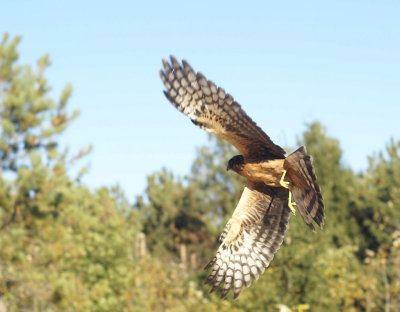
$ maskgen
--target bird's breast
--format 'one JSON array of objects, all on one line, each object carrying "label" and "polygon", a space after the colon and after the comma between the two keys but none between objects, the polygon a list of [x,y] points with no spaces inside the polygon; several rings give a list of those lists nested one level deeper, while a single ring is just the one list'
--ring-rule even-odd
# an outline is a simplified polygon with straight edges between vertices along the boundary
[{"label": "bird's breast", "polygon": [[277,187],[281,187],[280,182],[283,173],[284,167],[283,167],[285,159],[274,159],[255,163],[253,162],[244,163],[241,167],[240,171],[238,171],[238,174],[253,182],[262,182],[270,186]]}]

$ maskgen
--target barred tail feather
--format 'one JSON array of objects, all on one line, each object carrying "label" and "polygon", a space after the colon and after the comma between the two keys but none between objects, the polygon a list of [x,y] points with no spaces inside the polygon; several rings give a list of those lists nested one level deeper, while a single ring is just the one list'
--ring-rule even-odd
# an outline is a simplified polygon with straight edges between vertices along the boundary
[{"label": "barred tail feather", "polygon": [[289,183],[289,189],[292,193],[295,202],[300,214],[307,225],[314,231],[315,229],[312,221],[315,221],[318,226],[322,228],[324,224],[324,207],[320,188],[316,181],[316,176],[312,164],[312,158],[307,154],[306,149],[302,146],[286,158],[284,165],[285,169],[287,172],[286,176]]}]

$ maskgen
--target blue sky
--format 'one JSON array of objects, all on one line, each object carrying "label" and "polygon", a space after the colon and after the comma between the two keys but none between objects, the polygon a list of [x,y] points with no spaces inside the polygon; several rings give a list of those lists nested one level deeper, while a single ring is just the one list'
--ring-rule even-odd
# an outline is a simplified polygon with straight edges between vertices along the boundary
[{"label": "blue sky", "polygon": [[53,64],[47,75],[57,97],[65,83],[72,83],[75,89],[69,105],[71,110],[80,108],[82,115],[60,139],[74,151],[91,144],[95,147],[86,160],[92,165],[84,181],[92,187],[120,184],[130,199],[144,190],[147,175],[165,166],[181,176],[188,172],[198,147],[207,143],[206,133],[193,126],[188,119],[173,108],[163,96],[158,71],[161,65],[160,59],[171,54],[189,61],[191,65],[233,95],[252,118],[268,133],[275,143],[285,146],[294,146],[297,138],[311,121],[319,120],[327,127],[329,135],[338,138],[344,151],[344,163],[356,170],[367,168],[367,156],[383,149],[391,137],[399,140],[400,126],[400,1],[394,1],[191,1],[39,1],[3,1],[0,16],[0,31],[6,31],[13,35],[22,35],[20,62],[32,64],[44,53],[50,53]]}]

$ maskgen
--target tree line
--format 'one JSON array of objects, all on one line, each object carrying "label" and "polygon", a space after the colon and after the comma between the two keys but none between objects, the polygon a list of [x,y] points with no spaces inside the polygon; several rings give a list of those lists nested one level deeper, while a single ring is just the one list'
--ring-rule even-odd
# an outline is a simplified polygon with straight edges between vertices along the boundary
[{"label": "tree line", "polygon": [[244,186],[243,178],[225,170],[227,161],[237,153],[231,146],[210,135],[209,144],[198,149],[190,171],[183,178],[164,168],[148,176],[146,190],[131,203],[118,187],[103,187],[93,190],[81,182],[87,168],[82,168],[74,177],[70,169],[91,151],[89,147],[74,155],[58,146],[59,138],[80,112],[69,112],[68,103],[73,86],[67,85],[56,100],[50,95],[51,87],[45,75],[51,59],[46,55],[40,58],[35,66],[18,64],[18,44],[21,38],[4,35],[0,44],[0,303],[6,311],[208,311],[325,311],[400,311],[400,141],[388,138],[385,150],[369,157],[369,167],[360,173],[344,165],[339,141],[328,136],[326,129],[318,121],[309,124],[298,140],[298,145],[305,145],[314,159],[315,169],[322,189],[326,210],[326,225],[323,231],[311,233],[298,216],[292,217],[283,245],[271,265],[260,279],[243,292],[239,300],[222,300],[202,284],[207,273],[202,270],[217,248],[217,238],[237,203]]}]

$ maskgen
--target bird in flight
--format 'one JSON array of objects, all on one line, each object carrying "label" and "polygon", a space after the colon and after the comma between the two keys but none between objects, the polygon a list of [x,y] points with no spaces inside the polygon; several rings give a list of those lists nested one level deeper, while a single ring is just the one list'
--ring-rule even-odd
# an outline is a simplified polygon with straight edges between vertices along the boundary
[{"label": "bird in flight", "polygon": [[169,101],[180,111],[189,117],[194,124],[207,131],[215,134],[232,144],[241,153],[228,161],[227,168],[246,178],[247,182],[237,206],[219,238],[220,245],[214,257],[205,268],[211,270],[206,282],[212,285],[212,292],[221,287],[221,296],[225,297],[232,289],[234,298],[238,297],[243,287],[249,287],[253,280],[257,280],[268,266],[282,243],[291,211],[295,213],[296,207],[307,226],[314,231],[313,220],[321,229],[324,224],[324,208],[321,192],[316,180],[311,158],[303,146],[285,157],[286,151],[274,143],[269,137],[245,112],[232,96],[203,76],[200,72],[196,73],[184,59],[181,64],[171,55],[170,62],[162,60],[163,68],[159,73],[165,88],[164,93]]}]

